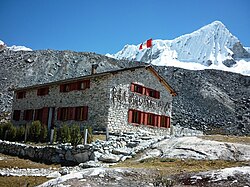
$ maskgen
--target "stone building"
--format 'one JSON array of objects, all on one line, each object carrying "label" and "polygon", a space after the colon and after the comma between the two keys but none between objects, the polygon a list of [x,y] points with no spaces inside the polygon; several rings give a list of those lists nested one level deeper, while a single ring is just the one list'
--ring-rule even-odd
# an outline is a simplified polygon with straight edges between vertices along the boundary
[{"label": "stone building", "polygon": [[84,76],[76,78],[64,80],[23,88],[19,88],[15,90],[15,95],[13,101],[13,105],[12,120],[14,124],[26,124],[35,120],[39,120],[50,129],[65,124],[79,124],[82,128],[86,125],[91,125],[94,130],[104,131],[108,128],[109,132],[133,131],[141,129],[147,129],[148,131],[170,133],[172,96],[176,96],[176,92],[171,87],[156,71],[152,66],[141,66],[99,73],[97,74],[93,65],[91,75]]}]

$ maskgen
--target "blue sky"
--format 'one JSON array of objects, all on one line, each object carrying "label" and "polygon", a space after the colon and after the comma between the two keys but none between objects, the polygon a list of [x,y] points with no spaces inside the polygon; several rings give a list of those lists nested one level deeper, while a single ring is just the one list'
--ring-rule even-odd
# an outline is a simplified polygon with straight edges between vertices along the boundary
[{"label": "blue sky", "polygon": [[115,53],[122,49],[125,44],[138,44],[150,38],[157,39],[173,39],[184,34],[190,33],[216,20],[223,22],[233,35],[235,35],[242,42],[244,46],[250,46],[250,0],[123,0],[31,0],[0,0],[0,40],[4,41],[8,46],[15,45],[23,45],[32,48],[33,50],[44,49],[83,51],[93,52],[101,54],[111,53]]}]

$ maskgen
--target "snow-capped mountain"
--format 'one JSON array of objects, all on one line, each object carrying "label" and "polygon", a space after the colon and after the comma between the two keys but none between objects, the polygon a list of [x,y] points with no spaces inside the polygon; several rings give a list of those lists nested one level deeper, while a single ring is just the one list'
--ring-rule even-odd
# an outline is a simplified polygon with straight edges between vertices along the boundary
[{"label": "snow-capped mountain", "polygon": [[141,61],[151,63],[155,65],[166,66],[172,66],[195,70],[208,69],[217,69],[239,73],[247,75],[250,75],[250,57],[249,48],[244,48],[237,37],[233,36],[225,26],[224,24],[219,21],[215,21],[210,24],[205,26],[194,32],[179,37],[173,40],[153,40],[153,47],[139,51],[139,45],[125,45],[122,50],[113,55],[106,55],[118,59],[125,59]]},{"label": "snow-capped mountain", "polygon": [[24,46],[18,46],[14,45],[9,47],[2,41],[0,39],[0,51],[4,49],[8,49],[12,51],[31,51],[33,50]]}]

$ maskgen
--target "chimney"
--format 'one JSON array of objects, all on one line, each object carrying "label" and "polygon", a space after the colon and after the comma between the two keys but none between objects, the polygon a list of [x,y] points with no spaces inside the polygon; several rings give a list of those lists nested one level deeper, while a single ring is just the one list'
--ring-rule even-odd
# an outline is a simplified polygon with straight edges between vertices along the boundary
[{"label": "chimney", "polygon": [[92,64],[91,75],[96,74],[96,70],[98,66],[98,64]]}]

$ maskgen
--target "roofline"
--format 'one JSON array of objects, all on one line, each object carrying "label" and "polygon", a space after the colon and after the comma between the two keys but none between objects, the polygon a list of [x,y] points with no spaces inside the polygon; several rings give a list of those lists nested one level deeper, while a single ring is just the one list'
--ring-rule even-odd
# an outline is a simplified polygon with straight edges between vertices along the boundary
[{"label": "roofline", "polygon": [[170,86],[162,76],[160,76],[158,72],[151,66],[147,66],[146,69],[149,69],[152,74],[158,78],[159,82],[161,82],[164,86],[170,93],[172,96],[177,96],[177,94],[174,89]]},{"label": "roofline", "polygon": [[73,78],[69,78],[67,79],[55,81],[42,84],[38,84],[30,86],[13,89],[15,91],[24,91],[29,89],[40,88],[57,84],[62,83],[68,83],[73,81],[77,81],[79,80],[93,78],[97,77],[104,76],[111,74],[115,74],[124,71],[126,71],[144,68],[147,66],[143,65],[141,66],[132,67],[128,68],[124,68],[116,70],[109,71],[103,72],[87,75],[82,76]]},{"label": "roofline", "polygon": [[167,83],[163,77],[159,75],[157,71],[150,65],[143,65],[139,66],[133,67],[109,71],[98,73],[90,75],[81,76],[79,77],[66,79],[52,82],[41,84],[20,88],[14,89],[15,92],[29,90],[27,89],[32,89],[45,87],[50,86],[57,84],[67,83],[84,79],[88,79],[107,75],[114,74],[125,71],[132,71],[136,69],[140,69],[145,68],[145,69],[150,71],[153,75],[157,77],[160,83],[162,83],[165,88],[169,91],[172,96],[176,96],[177,94],[171,86]]}]

